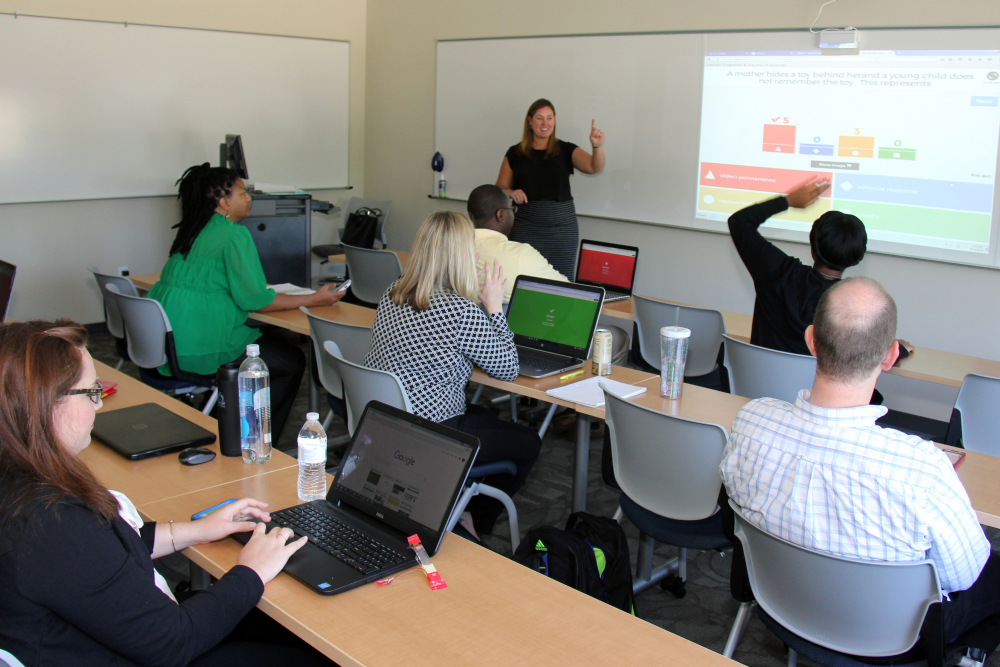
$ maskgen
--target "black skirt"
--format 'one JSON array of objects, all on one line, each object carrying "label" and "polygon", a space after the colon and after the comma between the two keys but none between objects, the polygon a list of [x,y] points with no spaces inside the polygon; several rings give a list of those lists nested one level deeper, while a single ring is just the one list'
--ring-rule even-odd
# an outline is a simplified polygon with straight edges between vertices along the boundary
[{"label": "black skirt", "polygon": [[575,265],[578,252],[579,234],[574,202],[570,200],[561,202],[549,201],[538,201],[517,205],[518,209],[509,238],[513,241],[529,244],[545,257],[554,268],[570,280],[575,280]]}]

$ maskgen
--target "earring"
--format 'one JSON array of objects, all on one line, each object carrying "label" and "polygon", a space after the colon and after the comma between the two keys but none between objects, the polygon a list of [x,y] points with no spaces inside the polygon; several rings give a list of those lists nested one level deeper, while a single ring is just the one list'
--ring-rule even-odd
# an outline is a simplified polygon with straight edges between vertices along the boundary
[{"label": "earring", "polygon": [[224,215],[224,216],[227,220],[228,221],[232,222],[231,218],[230,217],[230,212],[227,210]]}]

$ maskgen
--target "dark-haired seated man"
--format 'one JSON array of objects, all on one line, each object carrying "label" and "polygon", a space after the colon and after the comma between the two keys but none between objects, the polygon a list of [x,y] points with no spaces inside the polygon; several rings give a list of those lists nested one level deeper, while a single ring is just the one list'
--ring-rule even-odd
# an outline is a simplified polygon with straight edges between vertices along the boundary
[{"label": "dark-haired seated man", "polygon": [[[508,236],[513,225],[515,207],[510,197],[499,186],[488,184],[476,187],[470,194],[467,209],[475,227],[475,245],[478,256],[477,271],[496,260],[503,268],[507,281],[504,287],[504,304],[509,303],[516,277],[522,275],[565,281],[569,279],[557,271],[539,251],[529,244],[509,240]],[[612,332],[612,364],[625,365],[628,354],[628,337],[624,330],[613,326],[600,325]]]},{"label": "dark-haired seated man", "polygon": [[[814,222],[810,232],[810,242],[813,266],[806,266],[799,259],[789,256],[763,237],[757,229],[771,217],[791,208],[806,208],[831,186],[829,182],[813,177],[800,184],[788,194],[747,207],[733,214],[728,221],[733,242],[754,283],[756,294],[750,343],[763,347],[804,355],[809,354],[803,336],[805,330],[812,322],[819,299],[842,275],[845,270],[860,263],[866,252],[867,236],[864,224],[855,216],[837,211],[827,211]],[[904,358],[911,349],[904,341]]]},{"label": "dark-haired seated man", "polygon": [[[794,404],[767,397],[749,402],[738,413],[719,469],[729,497],[743,508],[749,521],[767,532],[804,547],[841,556],[877,561],[912,561],[927,558],[935,563],[941,589],[951,597],[943,606],[946,639],[951,641],[986,618],[1000,614],[1000,557],[993,555],[967,494],[947,455],[927,440],[875,425],[886,409],[868,403],[879,374],[893,366],[898,354],[895,302],[879,283],[867,278],[849,278],[831,286],[819,300],[814,324],[806,328],[804,342],[818,360],[813,388],[801,390]],[[988,652],[996,647],[978,645],[972,632],[962,641]]]}]

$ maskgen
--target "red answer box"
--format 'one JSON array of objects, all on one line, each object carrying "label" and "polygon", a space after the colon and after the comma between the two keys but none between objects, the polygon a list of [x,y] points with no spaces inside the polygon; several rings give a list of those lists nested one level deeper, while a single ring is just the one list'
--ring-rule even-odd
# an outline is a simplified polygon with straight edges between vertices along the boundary
[{"label": "red answer box", "polygon": [[[705,162],[701,164],[700,184],[704,186],[718,187],[774,193],[787,193],[800,183],[813,176],[821,177],[831,183],[834,175],[828,171],[811,171],[758,167]],[[820,197],[830,197],[832,191],[828,188]]]}]

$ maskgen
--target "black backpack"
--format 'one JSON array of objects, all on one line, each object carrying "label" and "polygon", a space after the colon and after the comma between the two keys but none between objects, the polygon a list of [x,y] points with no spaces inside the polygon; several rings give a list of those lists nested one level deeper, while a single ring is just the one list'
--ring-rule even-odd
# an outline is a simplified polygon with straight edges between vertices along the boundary
[{"label": "black backpack", "polygon": [[625,611],[635,615],[629,552],[624,532],[618,523],[611,519],[592,515],[585,512],[578,512],[570,515],[564,531],[550,525],[530,530],[521,542],[514,556],[516,561],[542,574]]},{"label": "black backpack", "polygon": [[380,209],[370,209],[365,206],[350,214],[345,226],[343,236],[341,240],[343,244],[369,249],[373,248],[378,226],[378,218],[381,214]]}]

